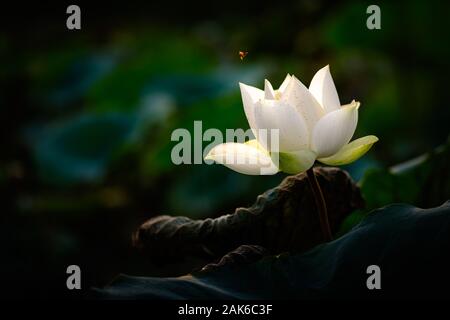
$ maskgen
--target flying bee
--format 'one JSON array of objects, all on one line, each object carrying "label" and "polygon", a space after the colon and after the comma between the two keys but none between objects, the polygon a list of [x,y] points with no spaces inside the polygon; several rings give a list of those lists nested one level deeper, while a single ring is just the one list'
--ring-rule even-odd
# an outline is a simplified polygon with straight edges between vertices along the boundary
[{"label": "flying bee", "polygon": [[247,55],[249,53],[246,51],[239,51],[239,56],[242,61]]}]

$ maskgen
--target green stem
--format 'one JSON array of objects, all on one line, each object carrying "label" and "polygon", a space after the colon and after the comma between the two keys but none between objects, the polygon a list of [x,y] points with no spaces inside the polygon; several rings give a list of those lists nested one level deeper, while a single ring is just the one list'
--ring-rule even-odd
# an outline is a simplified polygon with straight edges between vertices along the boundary
[{"label": "green stem", "polygon": [[326,242],[333,240],[333,239],[328,219],[327,209],[325,200],[319,184],[315,174],[312,167],[306,171],[309,183],[314,197],[316,206],[318,211],[319,219],[322,231],[324,237]]}]

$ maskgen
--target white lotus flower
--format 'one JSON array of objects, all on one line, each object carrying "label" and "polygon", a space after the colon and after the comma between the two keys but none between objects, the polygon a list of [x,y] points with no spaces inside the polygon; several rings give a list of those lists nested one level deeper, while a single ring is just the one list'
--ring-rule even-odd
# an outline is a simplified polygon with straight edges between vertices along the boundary
[{"label": "white lotus flower", "polygon": [[[278,90],[274,90],[269,81],[265,80],[265,86],[264,91],[257,88],[240,83],[240,86],[245,113],[256,140],[252,140],[244,144],[236,143],[225,143],[214,147],[204,159],[210,159],[240,173],[253,175],[272,174],[282,171],[292,174],[303,172],[311,168],[316,160],[329,165],[343,165],[353,162],[365,154],[379,138],[371,135],[350,142],[357,126],[359,102],[353,101],[349,104],[341,106],[339,98],[328,65],[315,73],[308,90],[295,76],[287,75]],[[278,141],[271,141],[270,134],[264,135],[262,130],[278,129],[279,137]]]}]

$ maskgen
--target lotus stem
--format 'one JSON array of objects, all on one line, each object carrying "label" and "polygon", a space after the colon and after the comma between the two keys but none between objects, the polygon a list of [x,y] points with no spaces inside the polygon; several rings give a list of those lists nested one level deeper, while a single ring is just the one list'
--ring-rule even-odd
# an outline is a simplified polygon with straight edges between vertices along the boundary
[{"label": "lotus stem", "polygon": [[328,220],[328,216],[326,204],[323,194],[317,179],[312,167],[306,171],[308,178],[309,183],[314,197],[319,217],[320,224],[324,238],[326,242],[333,240],[333,238]]}]

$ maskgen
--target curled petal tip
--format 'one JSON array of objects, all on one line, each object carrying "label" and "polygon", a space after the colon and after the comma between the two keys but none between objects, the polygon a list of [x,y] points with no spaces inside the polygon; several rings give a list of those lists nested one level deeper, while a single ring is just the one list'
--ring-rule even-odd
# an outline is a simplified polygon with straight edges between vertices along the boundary
[{"label": "curled petal tip", "polygon": [[340,108],[347,108],[352,109],[356,108],[356,110],[358,110],[361,104],[359,101],[353,100],[348,104],[340,106],[342,107]]},{"label": "curled petal tip", "polygon": [[358,109],[359,109],[359,108],[361,104],[360,102],[353,99],[351,103],[350,102],[350,106],[355,108]]}]

